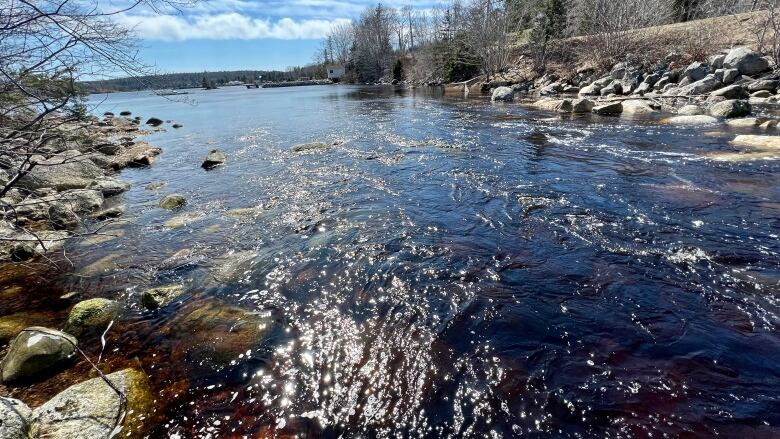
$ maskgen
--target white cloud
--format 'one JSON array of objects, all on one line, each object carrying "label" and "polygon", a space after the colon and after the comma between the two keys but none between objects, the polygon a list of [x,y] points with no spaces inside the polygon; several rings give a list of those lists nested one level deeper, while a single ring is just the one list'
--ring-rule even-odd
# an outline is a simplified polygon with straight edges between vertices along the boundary
[{"label": "white cloud", "polygon": [[177,41],[196,39],[212,39],[216,40],[237,39],[282,39],[286,40],[301,39],[317,39],[324,38],[334,25],[351,22],[342,18],[330,19],[302,19],[282,18],[275,20],[255,18],[235,12],[210,15],[183,16],[179,15],[125,15],[120,18],[123,23],[134,28],[139,37],[146,40]]}]

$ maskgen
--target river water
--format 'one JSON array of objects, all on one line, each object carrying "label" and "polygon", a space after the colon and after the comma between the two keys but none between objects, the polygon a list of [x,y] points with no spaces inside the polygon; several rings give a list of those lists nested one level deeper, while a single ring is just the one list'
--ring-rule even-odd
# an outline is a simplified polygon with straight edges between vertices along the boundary
[{"label": "river water", "polygon": [[[44,277],[26,273],[5,276],[5,284],[23,283],[35,293],[4,300],[0,314],[36,311],[57,324],[70,306],[51,299],[69,291],[124,301],[125,312],[108,334],[100,363],[107,369],[141,364],[159,395],[159,421],[152,437],[260,437],[298,434],[310,437],[672,437],[780,438],[780,160],[716,161],[709,154],[734,150],[728,142],[738,131],[716,126],[692,128],[665,126],[656,121],[593,116],[566,117],[516,104],[493,104],[482,98],[463,99],[385,88],[337,86],[258,90],[231,88],[188,94],[186,103],[141,92],[91,97],[97,112],[129,110],[145,119],[154,116],[184,125],[145,137],[165,151],[153,167],[121,173],[134,187],[119,199],[130,206],[123,225],[110,227],[119,237],[92,237],[67,247],[74,269]],[[270,342],[220,364],[190,360],[170,322],[214,299],[273,318],[276,331]],[[177,303],[155,312],[143,311],[136,297],[145,287],[182,282],[189,291]],[[25,400],[45,399],[89,369],[81,364],[51,380],[12,390]],[[183,193],[189,203],[178,213],[157,208],[157,201],[168,193]],[[228,164],[211,171],[200,170],[201,161],[212,147],[226,152]],[[159,265],[177,251],[189,249],[200,257],[181,266]],[[240,268],[215,282],[214,263],[237,258]],[[318,141],[339,143],[329,148],[294,153],[292,145]],[[98,340],[80,340],[94,356],[102,354]],[[144,186],[158,182],[166,185],[151,191]]]}]

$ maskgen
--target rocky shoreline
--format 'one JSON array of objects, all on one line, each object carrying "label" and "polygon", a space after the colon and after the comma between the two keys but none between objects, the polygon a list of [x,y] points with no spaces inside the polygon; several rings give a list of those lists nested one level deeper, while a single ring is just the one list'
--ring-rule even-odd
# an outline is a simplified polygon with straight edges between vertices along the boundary
[{"label": "rocky shoreline", "polygon": [[740,47],[709,56],[705,62],[683,63],[683,55],[671,53],[653,66],[633,65],[627,62],[618,63],[608,72],[602,74],[592,69],[583,69],[567,79],[554,74],[546,74],[533,80],[512,84],[497,82],[474,85],[488,91],[495,102],[512,102],[525,93],[539,98],[529,104],[533,107],[563,114],[593,113],[604,116],[657,114],[661,123],[691,126],[721,124],[738,128],[754,128],[765,131],[768,135],[739,135],[730,143],[741,152],[732,158],[764,158],[780,151],[780,137],[773,135],[780,121],[772,118],[751,117],[754,105],[780,104],[780,76],[772,67],[772,60],[747,48]]}]

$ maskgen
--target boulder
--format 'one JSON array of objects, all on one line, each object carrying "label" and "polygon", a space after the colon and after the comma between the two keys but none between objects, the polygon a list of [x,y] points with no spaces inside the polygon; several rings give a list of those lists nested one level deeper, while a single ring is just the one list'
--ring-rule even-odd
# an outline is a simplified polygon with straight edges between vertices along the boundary
[{"label": "boulder", "polygon": [[667,124],[676,125],[698,125],[713,124],[719,122],[715,117],[704,115],[687,115],[685,116],[677,116],[668,118],[663,120],[662,122]]},{"label": "boulder", "polygon": [[588,99],[577,99],[572,102],[572,113],[590,113],[593,109],[595,105],[594,102]]},{"label": "boulder", "polygon": [[30,327],[18,334],[11,343],[10,348],[0,364],[0,375],[4,383],[12,382],[21,379],[35,378],[70,359],[75,352],[78,341],[72,336],[66,333],[42,327]]},{"label": "boulder", "polygon": [[0,397],[0,438],[7,439],[29,439],[28,433],[30,421],[32,417],[32,411],[27,405],[20,401],[12,398]]},{"label": "boulder", "polygon": [[736,69],[723,69],[722,71],[723,76],[722,81],[724,84],[730,84],[734,82],[737,78],[739,75],[739,71]]},{"label": "boulder", "polygon": [[591,111],[595,114],[602,115],[616,115],[622,113],[623,107],[620,102],[613,102],[594,107]]},{"label": "boulder", "polygon": [[186,204],[186,199],[184,196],[177,194],[170,194],[161,199],[159,203],[159,207],[169,210],[173,210],[181,207]]},{"label": "boulder", "polygon": [[149,310],[155,310],[166,306],[174,301],[179,297],[184,294],[185,290],[183,285],[177,284],[176,285],[162,286],[149,289],[143,292],[141,296],[142,305]]},{"label": "boulder", "polygon": [[747,86],[748,91],[752,92],[761,91],[770,91],[773,95],[780,85],[780,81],[765,79],[757,80],[749,83]]},{"label": "boulder", "polygon": [[715,69],[720,69],[723,67],[723,63],[727,55],[723,54],[716,54],[707,58],[707,61],[710,66]]},{"label": "boulder", "polygon": [[738,135],[731,143],[734,145],[769,151],[780,151],[780,136],[750,135]]},{"label": "boulder", "polygon": [[115,143],[104,143],[95,145],[94,150],[102,154],[106,155],[110,155],[112,156],[118,154],[121,150],[122,146]]},{"label": "boulder", "polygon": [[111,197],[122,193],[130,189],[130,184],[110,177],[98,177],[86,187],[89,189],[100,191],[104,197]]},{"label": "boulder", "polygon": [[571,111],[572,104],[570,100],[552,99],[541,99],[532,104],[533,107],[543,110],[552,111],[557,111],[565,113]]},{"label": "boulder", "polygon": [[104,331],[112,320],[115,320],[121,310],[121,305],[114,301],[102,298],[94,298],[77,303],[71,310],[66,323],[66,331],[77,336],[88,333],[100,332]]},{"label": "boulder", "polygon": [[622,102],[622,110],[623,114],[648,114],[657,112],[647,101],[639,99],[630,99]]},{"label": "boulder", "polygon": [[100,208],[104,201],[102,193],[96,190],[86,189],[69,190],[53,196],[44,198],[48,201],[56,201],[65,205],[73,211],[78,214],[88,213]]},{"label": "boulder", "polygon": [[177,129],[184,127],[182,126],[184,125],[180,124],[177,123],[172,125],[172,128]]},{"label": "boulder", "polygon": [[276,325],[270,312],[251,312],[227,304],[218,300],[212,299],[187,314],[174,324],[173,330],[177,336],[181,337],[180,348],[184,349],[187,357],[198,363],[205,362],[220,365],[225,365],[239,358],[243,354],[250,350],[258,349],[267,344]]},{"label": "boulder", "polygon": [[726,99],[746,99],[749,97],[749,93],[740,85],[731,85],[712,92],[710,96],[713,97],[722,97]]},{"label": "boulder", "polygon": [[540,92],[541,95],[554,95],[560,93],[563,89],[563,84],[559,82],[554,82],[550,84],[543,87]]},{"label": "boulder", "polygon": [[600,93],[601,87],[594,83],[587,86],[581,88],[578,94],[581,96],[590,96],[599,95]]},{"label": "boulder", "polygon": [[83,154],[74,150],[68,150],[49,159],[41,160],[38,165],[18,181],[17,186],[24,189],[33,190],[44,188],[52,188],[58,191],[70,189],[83,189],[93,180],[103,174],[103,170]]},{"label": "boulder", "polygon": [[216,167],[225,163],[226,159],[226,155],[218,149],[214,149],[209,152],[201,167],[208,170]]},{"label": "boulder", "polygon": [[741,75],[753,75],[761,73],[769,69],[769,62],[758,53],[745,47],[740,47],[730,50],[723,60],[723,67],[737,69]]},{"label": "boulder", "polygon": [[605,96],[612,94],[618,94],[616,95],[622,94],[623,89],[620,81],[615,80],[611,82],[611,83],[600,90],[600,95]]},{"label": "boulder", "polygon": [[767,120],[759,125],[760,128],[764,130],[773,130],[777,128],[778,126],[779,121],[777,120]]},{"label": "boulder", "polygon": [[677,93],[677,94],[686,96],[706,94],[722,87],[722,83],[716,79],[714,75],[707,75],[705,78],[680,88]]},{"label": "boulder", "polygon": [[157,127],[163,124],[163,120],[160,119],[155,117],[150,117],[146,122],[146,124],[155,127]]},{"label": "boulder", "polygon": [[747,101],[741,100],[728,100],[726,101],[720,102],[711,106],[709,110],[709,114],[715,117],[721,117],[728,118],[745,116],[751,113],[751,106]]},{"label": "boulder", "polygon": [[150,166],[161,152],[160,148],[154,148],[143,142],[138,143],[124,150],[113,158],[113,163],[112,168],[119,170],[128,167],[141,167]]},{"label": "boulder", "polygon": [[622,79],[625,75],[629,68],[627,63],[622,62],[614,65],[610,72],[610,75],[612,79],[618,80]]},{"label": "boulder", "polygon": [[658,91],[663,90],[666,86],[671,84],[671,80],[667,77],[663,77],[660,79],[654,84],[653,89]]},{"label": "boulder", "polygon": [[132,114],[132,112],[128,111],[122,111],[121,113],[120,111],[120,116],[131,116]]},{"label": "boulder", "polygon": [[509,87],[497,87],[493,92],[491,98],[492,101],[502,101],[509,102],[514,100],[514,90]]},{"label": "boulder", "polygon": [[709,67],[707,64],[699,62],[694,62],[685,69],[684,74],[692,82],[698,81],[706,77],[709,72]]},{"label": "boulder", "polygon": [[[152,424],[149,420],[153,413],[154,399],[146,373],[136,369],[127,369],[107,375],[106,379],[126,396],[125,418],[118,417],[123,407],[122,400],[113,388],[100,377],[91,379],[72,386],[60,393],[44,404],[33,411],[30,437],[37,438],[64,439],[90,439],[116,437],[131,439],[140,439],[146,436]],[[120,431],[116,432],[112,431],[117,419],[121,419]]]},{"label": "boulder", "polygon": [[685,115],[689,116],[694,115],[700,115],[704,113],[704,111],[701,107],[697,105],[690,104],[682,107],[677,111],[677,115]]},{"label": "boulder", "polygon": [[80,226],[81,221],[78,215],[70,208],[62,203],[54,202],[49,205],[48,211],[49,223],[54,230],[74,230]]}]

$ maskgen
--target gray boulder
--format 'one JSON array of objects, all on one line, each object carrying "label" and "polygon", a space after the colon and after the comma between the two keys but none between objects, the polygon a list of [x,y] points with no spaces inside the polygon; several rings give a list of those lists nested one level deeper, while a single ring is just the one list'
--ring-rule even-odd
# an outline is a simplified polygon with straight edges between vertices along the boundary
[{"label": "gray boulder", "polygon": [[709,112],[711,116],[728,118],[745,116],[751,113],[751,106],[747,101],[741,100],[725,100],[727,101],[720,102],[710,107]]},{"label": "gray boulder", "polygon": [[722,97],[726,99],[746,99],[749,97],[749,93],[740,85],[731,85],[712,92],[710,96],[713,97]]},{"label": "gray boulder", "polygon": [[614,79],[611,83],[600,90],[600,95],[605,96],[612,94],[622,94],[623,89],[620,81]]},{"label": "gray boulder", "polygon": [[777,90],[780,85],[780,81],[774,80],[764,79],[754,81],[748,84],[747,88],[749,92],[764,91],[769,91],[773,93]]},{"label": "gray boulder", "polygon": [[722,83],[716,79],[714,75],[707,75],[705,78],[680,88],[678,94],[687,96],[696,95],[702,95],[713,91],[722,87]]},{"label": "gray boulder", "polygon": [[768,70],[769,66],[768,61],[759,54],[745,47],[740,47],[730,50],[723,61],[723,67],[737,69],[742,75],[754,75]]},{"label": "gray boulder", "polygon": [[588,99],[577,99],[572,102],[572,113],[590,113],[593,109],[595,105],[594,102]]},{"label": "gray boulder", "polygon": [[126,396],[125,416],[122,420],[119,433],[111,431],[123,407],[120,397],[113,388],[100,377],[88,380],[72,386],[63,391],[41,406],[33,411],[32,423],[30,437],[37,438],[66,439],[92,439],[114,437],[137,439],[145,437],[151,425],[148,418],[152,415],[154,407],[154,396],[149,385],[148,377],[142,371],[135,369],[127,369],[105,376],[108,381]]},{"label": "gray boulder", "polygon": [[57,366],[71,358],[76,349],[77,341],[73,336],[59,331],[41,327],[29,327],[14,338],[8,352],[0,364],[0,374],[4,383],[15,381],[20,379],[33,378]]},{"label": "gray boulder", "polygon": [[62,203],[57,202],[53,202],[49,204],[48,215],[49,222],[53,229],[58,230],[73,230],[79,227],[81,223],[79,216],[69,207]]},{"label": "gray boulder", "polygon": [[38,166],[34,167],[32,171],[19,180],[18,187],[31,190],[43,188],[53,188],[59,191],[70,189],[84,189],[92,180],[104,174],[101,168],[80,152],[74,150],[70,150],[56,155],[49,159],[42,160]]},{"label": "gray boulder", "polygon": [[591,84],[581,88],[578,94],[581,96],[590,96],[599,95],[600,93],[601,87],[594,83],[592,84]]},{"label": "gray boulder", "polygon": [[739,71],[735,69],[719,69],[715,71],[714,76],[720,81],[726,85],[733,83],[735,79],[739,76]]},{"label": "gray boulder", "polygon": [[621,102],[614,102],[608,103],[603,105],[597,106],[592,109],[592,113],[600,115],[616,115],[622,113],[623,109]]},{"label": "gray boulder", "polygon": [[18,400],[10,398],[0,397],[0,438],[7,439],[29,439],[28,432],[29,426],[32,415],[32,410],[25,404]]},{"label": "gray boulder", "polygon": [[622,113],[634,115],[649,114],[657,112],[647,101],[639,99],[630,99],[622,102]]},{"label": "gray boulder", "polygon": [[720,69],[723,67],[723,63],[727,55],[723,54],[717,54],[711,56],[707,58],[708,64],[713,67],[712,68],[716,69]]},{"label": "gray boulder", "polygon": [[130,184],[114,178],[106,177],[99,177],[89,184],[86,188],[90,189],[100,191],[104,197],[111,197],[122,193],[130,189]]},{"label": "gray boulder", "polygon": [[709,65],[699,62],[694,62],[687,67],[684,72],[685,76],[689,78],[693,82],[698,81],[706,77],[709,72]]},{"label": "gray boulder", "polygon": [[514,100],[514,90],[509,87],[498,87],[493,91],[491,99],[493,101],[499,101],[510,102]]},{"label": "gray boulder", "polygon": [[216,167],[225,163],[227,158],[225,154],[221,150],[215,149],[209,152],[201,167],[208,170]]}]

